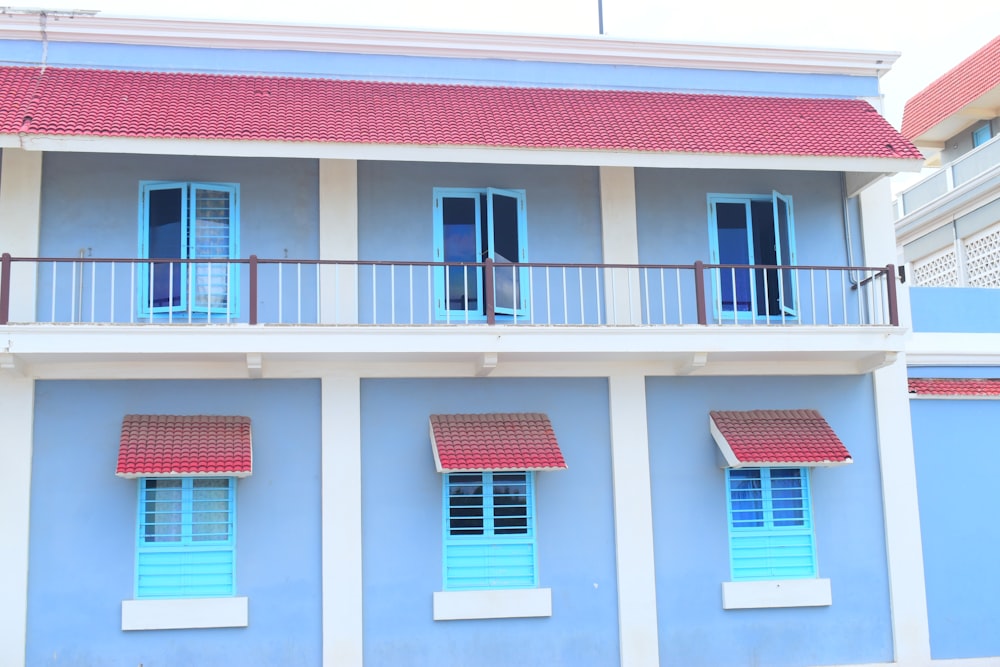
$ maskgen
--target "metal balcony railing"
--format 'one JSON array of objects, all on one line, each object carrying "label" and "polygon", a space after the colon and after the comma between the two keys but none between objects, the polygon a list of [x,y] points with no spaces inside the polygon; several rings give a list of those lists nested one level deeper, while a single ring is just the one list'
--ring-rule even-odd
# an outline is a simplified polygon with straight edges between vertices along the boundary
[{"label": "metal balcony railing", "polygon": [[[230,259],[40,258],[17,257],[4,253],[0,262],[0,323],[214,324],[437,325],[652,326],[721,325],[898,326],[895,267],[709,265],[699,261],[689,265],[551,264],[464,263],[264,259]],[[17,306],[12,315],[12,295]]]},{"label": "metal balcony railing", "polygon": [[942,167],[930,175],[904,190],[900,193],[895,202],[895,213],[898,220],[944,195],[963,186],[978,177],[1000,166],[1000,135]]}]

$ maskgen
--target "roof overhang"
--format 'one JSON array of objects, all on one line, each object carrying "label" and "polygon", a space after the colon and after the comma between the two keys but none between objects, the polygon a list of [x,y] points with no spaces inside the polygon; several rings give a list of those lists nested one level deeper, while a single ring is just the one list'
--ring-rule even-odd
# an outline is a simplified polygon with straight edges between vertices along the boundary
[{"label": "roof overhang", "polygon": [[133,414],[123,417],[116,474],[125,478],[154,477],[248,477],[252,472],[251,418],[242,416]]},{"label": "roof overhang", "polygon": [[759,467],[830,467],[853,463],[849,452],[820,413],[815,410],[756,410],[752,411],[710,411],[710,431],[720,451],[725,467],[734,468]]},{"label": "roof overhang", "polygon": [[497,471],[549,471],[567,469],[548,416],[540,413],[491,413],[487,414],[439,414],[430,416],[430,435],[436,470],[443,473]]}]

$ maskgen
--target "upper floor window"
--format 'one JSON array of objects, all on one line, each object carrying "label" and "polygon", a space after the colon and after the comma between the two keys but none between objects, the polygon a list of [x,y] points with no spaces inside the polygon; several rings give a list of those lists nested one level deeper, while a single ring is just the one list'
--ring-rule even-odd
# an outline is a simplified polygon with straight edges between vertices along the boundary
[{"label": "upper floor window", "polygon": [[492,294],[486,295],[482,268],[473,266],[452,266],[436,269],[434,282],[436,317],[449,320],[458,316],[483,317],[487,314],[488,303],[492,303],[492,314],[526,316],[528,307],[528,269],[511,266],[528,261],[525,194],[523,190],[456,188],[434,188],[434,261],[453,263],[481,263],[488,258],[493,259]]},{"label": "upper floor window", "polygon": [[[239,186],[235,184],[177,182],[141,182],[140,187],[140,218],[139,257],[146,259],[224,260],[239,257]],[[140,265],[138,301],[140,315],[149,317],[159,314],[180,313],[234,317],[239,312],[234,285],[238,284],[238,267],[227,262],[190,261],[186,262],[145,262]]]},{"label": "upper floor window", "polygon": [[711,252],[713,264],[729,265],[733,268],[721,268],[713,272],[714,286],[714,306],[720,318],[742,319],[797,316],[795,270],[787,268],[796,264],[792,202],[791,197],[774,192],[769,195],[737,195],[711,194],[708,198]]},{"label": "upper floor window", "polygon": [[986,143],[992,138],[991,124],[988,122],[972,132],[972,136],[974,148]]}]

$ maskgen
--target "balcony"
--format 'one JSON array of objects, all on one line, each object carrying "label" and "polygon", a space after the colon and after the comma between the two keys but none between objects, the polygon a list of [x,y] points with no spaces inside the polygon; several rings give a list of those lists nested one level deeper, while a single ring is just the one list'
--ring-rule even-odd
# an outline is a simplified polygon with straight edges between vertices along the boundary
[{"label": "balcony", "polygon": [[899,220],[916,212],[950,193],[974,187],[982,180],[988,180],[1000,174],[1000,135],[939,169],[930,175],[901,192],[894,202],[895,218]]},{"label": "balcony", "polygon": [[374,375],[417,373],[488,374],[500,366],[506,373],[526,375],[544,371],[571,375],[601,373],[601,364],[642,363],[646,372],[657,374],[863,373],[890,362],[903,343],[897,315],[894,267],[682,265],[440,263],[274,259],[197,260],[114,258],[26,258],[4,254],[0,263],[0,328],[8,345],[0,350],[0,369],[37,377],[314,377],[323,364],[348,364]]}]

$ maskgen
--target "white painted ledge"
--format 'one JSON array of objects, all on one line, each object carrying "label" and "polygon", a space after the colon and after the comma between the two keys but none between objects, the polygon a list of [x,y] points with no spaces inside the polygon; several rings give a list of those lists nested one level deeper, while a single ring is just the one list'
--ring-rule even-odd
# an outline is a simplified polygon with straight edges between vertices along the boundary
[{"label": "white painted ledge", "polygon": [[248,597],[227,597],[220,598],[165,599],[147,600],[126,600],[122,602],[122,631],[177,629],[243,627],[248,627]]},{"label": "white painted ledge", "polygon": [[722,582],[723,609],[729,609],[808,607],[821,606],[830,606],[832,602],[831,584],[829,579],[794,579],[788,580],[749,581],[743,582]]},{"label": "white painted ledge", "polygon": [[533,589],[518,589],[435,592],[433,596],[433,617],[435,621],[445,620],[541,617],[548,617],[552,616],[551,601],[551,588],[535,588]]}]

